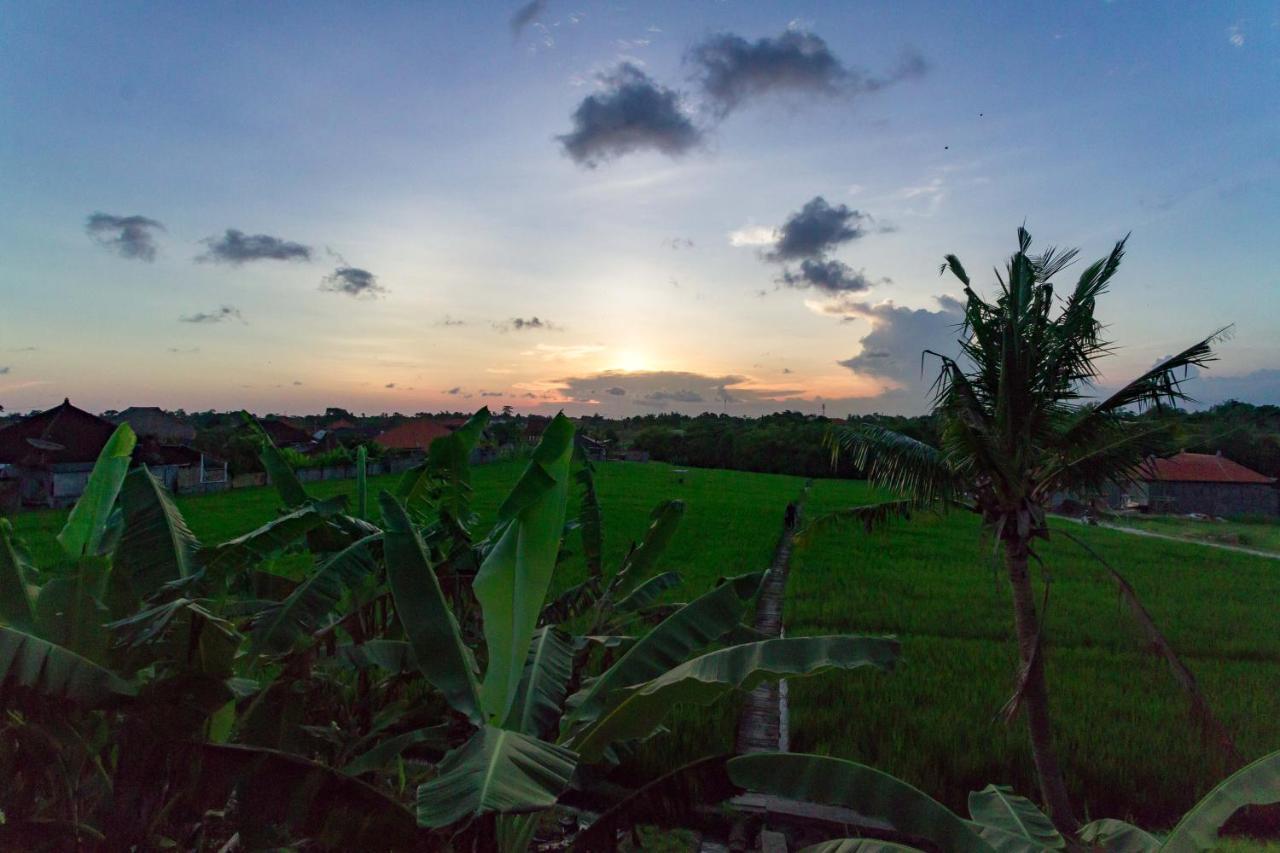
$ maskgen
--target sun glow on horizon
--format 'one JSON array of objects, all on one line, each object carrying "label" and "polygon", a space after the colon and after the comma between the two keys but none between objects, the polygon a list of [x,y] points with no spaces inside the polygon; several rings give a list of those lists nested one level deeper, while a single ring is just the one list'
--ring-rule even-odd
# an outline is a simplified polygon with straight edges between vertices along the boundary
[{"label": "sun glow on horizon", "polygon": [[633,350],[625,350],[617,353],[609,369],[627,372],[642,372],[654,370],[653,362],[643,353]]}]

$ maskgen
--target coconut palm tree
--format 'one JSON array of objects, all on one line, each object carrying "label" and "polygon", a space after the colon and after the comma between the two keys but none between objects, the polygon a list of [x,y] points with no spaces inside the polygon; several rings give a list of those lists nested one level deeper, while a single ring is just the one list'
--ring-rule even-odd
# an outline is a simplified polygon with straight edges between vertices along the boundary
[{"label": "coconut palm tree", "polygon": [[1085,399],[1098,378],[1097,359],[1113,351],[1094,310],[1121,263],[1127,236],[1105,257],[1086,267],[1065,299],[1056,296],[1052,279],[1075,259],[1077,252],[1051,249],[1033,256],[1029,232],[1018,228],[1018,251],[1012,256],[993,302],[973,291],[968,274],[953,254],[942,264],[962,282],[966,298],[957,359],[926,350],[942,364],[933,389],[935,415],[941,416],[940,448],[873,425],[842,427],[831,434],[833,454],[847,453],[872,481],[902,493],[906,499],[847,511],[868,523],[922,504],[960,504],[977,513],[1001,547],[1012,594],[1020,667],[1016,692],[1005,709],[1008,716],[1025,709],[1036,772],[1044,801],[1059,827],[1072,832],[1077,824],[1053,742],[1041,636],[1044,605],[1038,609],[1029,567],[1036,539],[1047,539],[1046,509],[1055,493],[1089,493],[1132,476],[1159,447],[1160,423],[1132,417],[1133,408],[1170,405],[1187,398],[1180,387],[1190,368],[1215,360],[1211,346],[1227,332],[1223,329],[1159,364],[1103,399]]}]

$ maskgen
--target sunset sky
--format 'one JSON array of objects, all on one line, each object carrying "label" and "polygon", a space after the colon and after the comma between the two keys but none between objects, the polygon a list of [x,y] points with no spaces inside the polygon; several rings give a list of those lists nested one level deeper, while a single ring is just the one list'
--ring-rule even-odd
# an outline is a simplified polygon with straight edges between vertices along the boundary
[{"label": "sunset sky", "polygon": [[665,411],[923,412],[932,369],[921,379],[920,350],[951,348],[958,283],[937,273],[944,253],[956,252],[977,280],[991,286],[1024,220],[1039,245],[1079,246],[1090,261],[1131,231],[1127,260],[1100,310],[1121,350],[1104,368],[1117,381],[1230,322],[1237,325],[1213,370],[1193,384],[1201,400],[1280,401],[1280,3],[982,3],[537,1],[530,3],[0,3],[0,405],[17,412],[70,400],[92,411],[136,405],[307,413],[332,405],[370,413],[498,408],[626,415]]}]

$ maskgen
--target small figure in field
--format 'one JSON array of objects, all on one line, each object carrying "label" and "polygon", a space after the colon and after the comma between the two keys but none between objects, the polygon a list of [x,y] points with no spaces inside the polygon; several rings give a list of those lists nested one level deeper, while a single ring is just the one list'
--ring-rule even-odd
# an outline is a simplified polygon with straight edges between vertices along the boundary
[{"label": "small figure in field", "polygon": [[788,503],[785,510],[784,522],[786,530],[794,530],[796,525],[797,517],[797,506],[793,503]]}]

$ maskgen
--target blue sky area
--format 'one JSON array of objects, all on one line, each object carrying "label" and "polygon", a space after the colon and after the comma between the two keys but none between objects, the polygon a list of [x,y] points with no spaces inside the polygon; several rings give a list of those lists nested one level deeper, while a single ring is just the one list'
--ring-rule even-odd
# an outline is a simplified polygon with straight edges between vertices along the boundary
[{"label": "blue sky area", "polygon": [[1280,402],[1280,273],[1274,258],[1280,221],[1280,3],[558,2],[526,3],[0,4],[0,405],[19,412],[71,399],[92,410],[140,405],[307,413],[332,405],[376,413],[512,405],[521,410],[622,415],[661,411],[923,412],[927,402],[918,353],[954,341],[956,282],[937,274],[942,255],[954,251],[981,282],[1013,250],[1015,227],[1025,221],[1039,245],[1079,246],[1090,259],[1131,231],[1127,259],[1100,311],[1122,348],[1104,367],[1114,382],[1230,322],[1237,326],[1214,368],[1192,384],[1200,399]]}]

